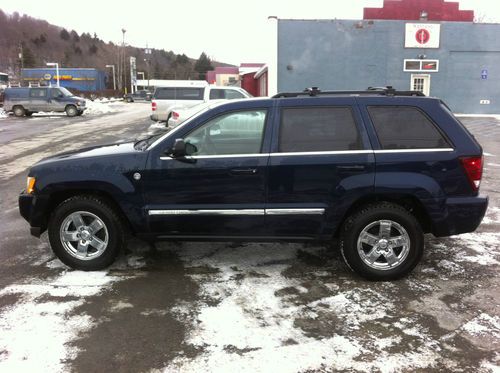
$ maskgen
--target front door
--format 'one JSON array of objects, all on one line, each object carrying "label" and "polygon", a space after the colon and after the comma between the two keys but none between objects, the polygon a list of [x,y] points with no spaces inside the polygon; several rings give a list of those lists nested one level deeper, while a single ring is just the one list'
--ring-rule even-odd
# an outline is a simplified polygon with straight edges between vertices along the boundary
[{"label": "front door", "polygon": [[429,74],[412,74],[411,77],[411,85],[410,89],[415,91],[419,91],[423,93],[427,96],[431,95],[430,94],[430,82],[431,78]]},{"label": "front door", "polygon": [[[162,236],[220,236],[229,237],[234,236],[263,235],[264,228],[266,172],[269,153],[263,151],[263,139],[266,128],[267,108],[256,108],[220,114],[192,127],[187,131],[184,125],[174,138],[183,138],[185,142],[195,146],[196,150],[192,155],[179,159],[164,154],[162,144],[158,145],[160,152],[152,152],[151,169],[144,179],[146,207],[151,233]],[[173,139],[167,139],[166,143],[171,143]]]}]

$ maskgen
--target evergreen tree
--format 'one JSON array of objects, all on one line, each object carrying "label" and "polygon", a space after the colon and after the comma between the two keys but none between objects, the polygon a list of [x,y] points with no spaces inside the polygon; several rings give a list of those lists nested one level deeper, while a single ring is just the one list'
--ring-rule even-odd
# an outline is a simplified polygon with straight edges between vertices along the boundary
[{"label": "evergreen tree", "polygon": [[36,66],[36,61],[35,57],[33,53],[27,46],[23,41],[22,46],[22,64],[24,68],[31,68]]},{"label": "evergreen tree", "polygon": [[206,72],[210,70],[214,70],[214,68],[212,65],[210,58],[203,52],[202,52],[199,58],[196,62],[194,66],[194,70],[199,73],[198,74],[199,79],[200,79],[204,80],[206,76]]},{"label": "evergreen tree", "polygon": [[67,30],[63,28],[60,33],[60,35],[61,39],[66,40],[66,41],[70,39],[70,36]]}]

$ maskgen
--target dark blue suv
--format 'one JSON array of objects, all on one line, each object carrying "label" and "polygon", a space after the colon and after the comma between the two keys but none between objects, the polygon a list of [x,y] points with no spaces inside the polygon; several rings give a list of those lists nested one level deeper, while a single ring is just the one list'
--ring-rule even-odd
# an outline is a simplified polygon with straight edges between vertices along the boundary
[{"label": "dark blue suv", "polygon": [[249,99],[217,104],[198,113],[174,130],[135,142],[96,147],[58,155],[37,163],[29,172],[27,189],[19,197],[20,214],[31,224],[31,234],[38,236],[47,229],[53,251],[66,265],[83,270],[97,270],[112,264],[130,233],[146,239],[226,241],[329,241],[338,237],[341,252],[348,266],[363,277],[375,280],[395,279],[407,274],[415,267],[423,254],[424,232],[440,237],[475,231],[487,210],[488,198],[478,194],[482,173],[482,148],[440,99],[423,97],[415,92],[399,92],[389,88],[355,92],[324,92],[314,89],[299,93],[284,93],[268,99]]}]

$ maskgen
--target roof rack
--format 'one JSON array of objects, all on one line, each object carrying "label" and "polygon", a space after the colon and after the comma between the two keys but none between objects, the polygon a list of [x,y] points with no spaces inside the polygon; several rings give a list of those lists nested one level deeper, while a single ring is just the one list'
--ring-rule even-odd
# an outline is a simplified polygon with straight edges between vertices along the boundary
[{"label": "roof rack", "polygon": [[355,96],[362,95],[371,95],[394,96],[425,96],[422,92],[409,90],[410,91],[399,91],[390,86],[384,87],[369,87],[365,90],[361,90],[357,91],[356,90],[348,91],[322,91],[317,87],[313,87],[307,88],[301,92],[284,92],[276,94],[271,98],[286,98],[302,96],[311,96],[311,97],[323,95],[351,95]]}]

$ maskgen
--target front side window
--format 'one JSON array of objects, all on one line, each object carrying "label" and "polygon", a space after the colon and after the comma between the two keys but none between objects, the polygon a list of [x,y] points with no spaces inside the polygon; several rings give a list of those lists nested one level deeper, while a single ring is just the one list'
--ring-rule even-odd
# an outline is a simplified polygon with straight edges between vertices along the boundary
[{"label": "front side window", "polygon": [[279,151],[286,152],[338,151],[351,150],[358,150],[363,148],[361,139],[350,107],[309,107],[307,108],[286,108],[282,110],[280,130]]},{"label": "front side window", "polygon": [[230,100],[233,99],[238,99],[245,98],[245,96],[240,92],[236,90],[232,90],[226,89],[225,92],[225,98]]},{"label": "front side window", "polygon": [[379,141],[383,149],[421,149],[444,148],[450,148],[449,144],[428,117],[417,108],[409,106],[372,106],[368,108],[371,119],[375,127]]},{"label": "front side window", "polygon": [[63,97],[63,93],[58,89],[52,89],[51,92],[51,97],[54,98]]},{"label": "front side window", "polygon": [[260,109],[246,111],[234,112],[217,117],[204,124],[190,133],[184,139],[186,143],[190,143],[196,146],[197,151],[190,155],[220,155],[243,154],[253,154],[260,153],[262,142],[267,111]]}]

